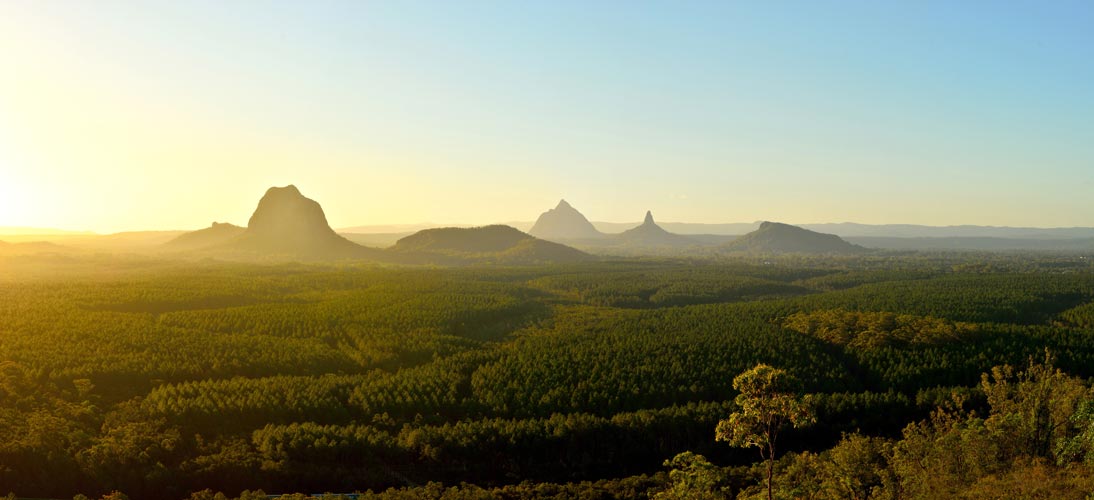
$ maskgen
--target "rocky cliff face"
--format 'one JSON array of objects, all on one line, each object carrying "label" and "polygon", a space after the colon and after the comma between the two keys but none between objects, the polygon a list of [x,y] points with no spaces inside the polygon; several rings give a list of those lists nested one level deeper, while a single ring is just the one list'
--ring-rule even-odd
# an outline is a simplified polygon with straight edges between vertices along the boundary
[{"label": "rocky cliff face", "polygon": [[243,233],[228,244],[234,249],[269,254],[283,254],[316,259],[367,257],[370,252],[379,252],[353,243],[334,232],[328,224],[322,208],[317,202],[303,196],[295,186],[271,187],[260,200]]}]

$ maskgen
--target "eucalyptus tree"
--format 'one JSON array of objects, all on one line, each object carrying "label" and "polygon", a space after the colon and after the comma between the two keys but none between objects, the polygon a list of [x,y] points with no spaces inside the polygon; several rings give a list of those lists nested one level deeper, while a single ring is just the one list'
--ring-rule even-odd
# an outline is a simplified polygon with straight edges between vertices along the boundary
[{"label": "eucalyptus tree", "polygon": [[799,393],[797,380],[785,371],[766,364],[759,364],[734,378],[732,387],[739,392],[734,401],[738,409],[716,426],[716,440],[723,441],[734,447],[759,447],[761,456],[767,463],[766,480],[769,500],[773,499],[772,481],[777,433],[788,425],[795,427],[804,427],[816,421],[810,403]]}]

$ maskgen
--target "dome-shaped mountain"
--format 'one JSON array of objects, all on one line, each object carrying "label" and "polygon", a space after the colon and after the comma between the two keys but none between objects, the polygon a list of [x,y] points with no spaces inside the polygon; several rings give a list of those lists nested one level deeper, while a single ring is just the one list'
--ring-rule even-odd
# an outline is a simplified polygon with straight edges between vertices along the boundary
[{"label": "dome-shaped mountain", "polygon": [[589,255],[570,247],[536,238],[509,226],[501,225],[492,225],[483,227],[465,228],[449,227],[423,230],[399,240],[390,250],[394,252],[419,255],[430,254],[449,257],[461,261],[486,261],[512,263],[574,262],[590,259]]},{"label": "dome-shaped mountain", "polygon": [[627,246],[648,247],[683,246],[695,245],[697,242],[687,237],[666,231],[655,223],[651,212],[647,211],[644,222],[640,225],[613,236],[617,242]]},{"label": "dome-shaped mountain", "polygon": [[786,224],[774,222],[763,222],[758,229],[721,246],[721,250],[728,252],[770,253],[844,254],[863,252],[865,249],[847,242],[836,235],[821,233]]},{"label": "dome-shaped mountain", "polygon": [[310,259],[368,258],[381,255],[380,251],[355,244],[337,234],[329,227],[322,208],[317,202],[303,196],[295,186],[291,185],[281,188],[271,187],[261,199],[248,224],[246,230],[220,247],[227,250]]},{"label": "dome-shaped mountain", "polygon": [[164,244],[165,249],[180,251],[199,249],[226,243],[244,233],[246,229],[229,223],[219,223],[215,222],[209,227],[204,229],[188,232],[178,236]]},{"label": "dome-shaped mountain", "polygon": [[529,234],[538,238],[549,240],[586,240],[603,238],[605,235],[599,231],[589,222],[587,218],[564,200],[561,200],[555,208],[541,214],[529,232]]}]

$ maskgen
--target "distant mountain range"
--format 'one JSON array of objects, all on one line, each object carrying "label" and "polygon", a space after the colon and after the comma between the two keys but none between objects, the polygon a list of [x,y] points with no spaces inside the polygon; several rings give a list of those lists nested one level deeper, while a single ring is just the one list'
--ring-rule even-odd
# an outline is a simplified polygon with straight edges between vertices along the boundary
[{"label": "distant mountain range", "polygon": [[847,237],[846,240],[864,247],[891,250],[908,250],[917,251],[940,250],[1015,251],[1085,252],[1094,252],[1094,238],[1073,238],[1069,239],[1057,238],[1010,238],[988,237],[924,237],[912,238],[866,237]]},{"label": "distant mountain range", "polygon": [[18,226],[0,226],[0,235],[94,235],[95,233],[88,231],[71,231],[49,228],[42,228]]},{"label": "distant mountain range", "polygon": [[[705,233],[684,235],[671,232],[656,223],[651,212],[647,211],[643,223],[616,233],[603,234],[579,212],[563,199],[557,207],[542,214],[533,227],[531,233],[545,239],[568,244],[597,253],[612,254],[640,254],[644,253],[665,254],[707,246],[716,252],[739,253],[805,253],[828,254],[861,252],[865,249],[848,243],[835,235],[820,233],[797,227],[779,223],[765,222],[754,225],[736,225],[732,229],[748,229],[748,234],[740,237]],[[717,229],[704,224],[702,229]],[[732,226],[724,225],[719,228],[724,229]]]},{"label": "distant mountain range", "polygon": [[261,199],[246,228],[217,222],[208,228],[183,234],[164,244],[164,250],[233,259],[341,260],[346,259],[405,264],[469,264],[479,262],[515,264],[587,261],[591,256],[573,248],[539,239],[511,227],[498,225],[474,228],[451,228],[427,229],[399,239],[393,247],[383,250],[357,244],[332,230],[319,203],[303,196],[295,186],[271,187]]},{"label": "distant mountain range", "polygon": [[331,230],[321,207],[291,186],[268,189],[245,227],[221,222],[197,231],[136,231],[104,235],[51,229],[0,227],[0,241],[22,245],[0,247],[0,254],[85,251],[192,254],[228,258],[284,258],[304,260],[347,259],[397,263],[568,262],[590,258],[586,252],[604,255],[698,255],[745,252],[842,253],[867,249],[943,251],[948,250],[1094,252],[1094,227],[1044,228],[977,226],[874,225],[853,223],[831,223],[792,225],[770,222],[709,224],[673,222],[657,223],[649,211],[642,223],[616,223],[592,221],[563,199],[534,222],[512,222],[481,227],[458,225],[461,231],[435,224],[370,225]]},{"label": "distant mountain range", "polygon": [[604,251],[619,250],[629,253],[636,248],[644,248],[657,249],[686,247],[698,245],[698,241],[667,231],[661,227],[654,221],[652,213],[648,211],[642,223],[612,234],[606,234],[600,231],[581,213],[563,199],[555,208],[541,214],[530,230],[530,234],[543,239],[573,245],[581,248]]},{"label": "distant mountain range", "polygon": [[[802,228],[847,238],[860,237],[909,238],[992,238],[1056,240],[1094,238],[1094,227],[1071,227],[1049,228],[962,225],[952,226],[936,226],[901,224],[865,224],[845,222],[841,223],[819,223],[793,224]],[[667,231],[685,236],[700,235],[739,236],[758,229],[761,221],[746,223],[710,223],[658,222],[659,226]],[[339,233],[405,233],[427,228],[446,227],[440,224],[420,224],[416,225],[382,225],[360,226],[339,229]],[[642,222],[608,222],[591,220],[590,224],[599,232],[606,235],[619,233],[637,226]],[[522,230],[534,227],[535,223],[526,221],[510,221],[503,223]],[[472,224],[454,224],[449,226],[472,227]]]},{"label": "distant mountain range", "polygon": [[0,256],[13,256],[43,254],[63,254],[68,255],[76,253],[80,253],[80,250],[48,242],[36,241],[38,242],[26,242],[12,243],[0,241]]},{"label": "distant mountain range", "polygon": [[917,238],[930,237],[937,238],[950,237],[973,238],[1052,239],[1094,238],[1094,228],[1088,227],[1038,228],[964,225],[950,226],[933,226],[902,224],[872,225],[844,222],[844,223],[801,224],[803,228],[834,234],[844,237],[878,237]]}]

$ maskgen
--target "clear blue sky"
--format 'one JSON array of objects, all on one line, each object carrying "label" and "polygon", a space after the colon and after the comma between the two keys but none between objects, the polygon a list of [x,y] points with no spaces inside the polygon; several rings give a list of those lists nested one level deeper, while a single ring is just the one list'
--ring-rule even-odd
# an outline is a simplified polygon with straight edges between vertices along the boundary
[{"label": "clear blue sky", "polygon": [[754,221],[1094,226],[1094,2],[502,2],[6,1],[0,4],[0,224],[99,230],[202,227],[214,220],[244,223],[266,186],[292,183],[323,205],[333,226],[424,221],[474,223],[532,219],[564,197],[593,220],[636,221],[650,208],[659,220],[706,222]]}]

